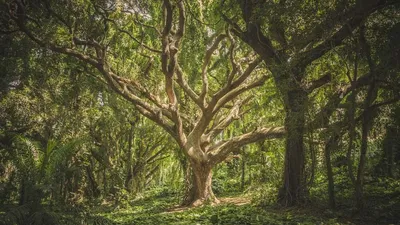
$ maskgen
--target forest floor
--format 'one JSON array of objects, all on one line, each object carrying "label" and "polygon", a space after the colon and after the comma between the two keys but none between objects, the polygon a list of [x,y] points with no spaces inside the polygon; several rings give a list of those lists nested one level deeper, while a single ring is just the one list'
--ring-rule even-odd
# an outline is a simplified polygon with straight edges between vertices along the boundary
[{"label": "forest floor", "polygon": [[[178,207],[181,197],[181,193],[171,193],[167,191],[154,191],[141,197],[130,200],[122,198],[114,198],[110,201],[103,201],[95,203],[83,203],[73,206],[59,206],[44,205],[41,211],[36,211],[31,218],[39,220],[30,224],[43,224],[98,225],[132,225],[185,225],[207,225],[211,224],[228,225],[316,225],[391,225],[400,224],[400,192],[396,182],[396,187],[382,184],[381,188],[374,184],[374,189],[367,188],[366,202],[368,203],[363,214],[357,214],[352,202],[337,198],[337,208],[334,212],[326,207],[326,199],[319,201],[313,198],[310,203],[299,208],[281,208],[272,204],[257,205],[251,195],[227,194],[219,197],[221,203],[212,206],[208,205],[192,208]],[[8,207],[0,207],[0,225],[9,225],[9,223],[1,222],[8,215],[14,216],[17,222],[24,214],[24,206],[14,206],[12,210]],[[42,223],[42,218],[57,217],[57,223]],[[11,223],[12,224],[26,224],[24,223]]]},{"label": "forest floor", "polygon": [[370,196],[371,206],[370,204],[363,215],[357,214],[355,209],[349,204],[345,203],[339,204],[336,211],[329,210],[321,204],[313,203],[300,208],[282,208],[272,205],[260,207],[251,202],[251,197],[239,195],[229,196],[220,197],[221,203],[212,206],[208,205],[194,208],[182,207],[178,207],[179,196],[155,196],[134,201],[128,208],[113,209],[104,207],[98,208],[91,212],[96,215],[105,218],[117,224],[135,224],[152,225],[157,224],[161,225],[168,224],[194,224],[205,225],[209,224],[232,225],[262,224],[279,225],[312,225],[316,224],[323,225],[379,225],[400,224],[400,196],[387,196],[387,198],[376,199],[374,196]]},{"label": "forest floor", "polygon": [[[241,196],[237,196],[233,197],[223,197],[218,199],[220,202],[218,204],[214,204],[211,206],[224,205],[230,205],[228,204],[239,206],[249,204],[251,203],[251,199],[247,197]],[[166,212],[167,213],[171,213],[182,212],[192,209],[192,207],[186,206],[182,206],[178,204],[177,204]]]}]

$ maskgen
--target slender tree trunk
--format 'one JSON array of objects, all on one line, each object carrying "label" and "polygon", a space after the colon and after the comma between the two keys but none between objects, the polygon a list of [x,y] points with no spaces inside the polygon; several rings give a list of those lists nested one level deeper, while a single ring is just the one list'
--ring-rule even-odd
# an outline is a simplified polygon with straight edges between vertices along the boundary
[{"label": "slender tree trunk", "polygon": [[387,169],[386,171],[388,176],[392,178],[394,178],[394,154],[396,145],[393,142],[395,141],[393,140],[390,147],[387,151],[386,153],[387,155]]},{"label": "slender tree trunk", "polygon": [[[308,181],[306,181],[307,183],[307,187],[308,187],[314,183],[315,177],[315,171],[317,163],[317,159],[315,150],[314,135],[312,132],[309,135],[308,147],[310,155],[311,162],[310,171],[310,177]],[[307,163],[308,162],[304,163],[307,164]]]},{"label": "slender tree trunk", "polygon": [[242,152],[242,156],[241,171],[241,190],[244,191],[245,183],[245,150],[243,147]]},{"label": "slender tree trunk", "polygon": [[100,189],[99,191],[98,185],[96,181],[92,170],[90,166],[87,166],[86,169],[88,179],[92,196],[96,198],[99,197],[100,193]]},{"label": "slender tree trunk", "polygon": [[[347,166],[348,174],[353,185],[355,185],[356,180],[355,179],[353,172],[353,167],[352,152],[354,148],[354,142],[356,135],[356,124],[355,120],[356,104],[356,97],[358,92],[355,88],[349,97],[349,99],[350,105],[347,114],[348,114],[349,126],[349,141],[347,153],[346,158],[347,156]],[[358,54],[356,51],[354,66],[353,78],[349,77],[351,81],[351,85],[354,86],[354,82],[357,80],[358,72]]]},{"label": "slender tree trunk", "polygon": [[135,122],[131,122],[131,128],[129,132],[128,139],[128,149],[126,157],[127,157],[127,161],[126,165],[127,169],[127,175],[125,181],[125,189],[129,191],[131,191],[131,181],[133,178],[132,158],[132,152],[134,136],[134,132]]},{"label": "slender tree trunk", "polygon": [[330,208],[334,209],[336,205],[335,202],[334,183],[334,177],[331,162],[331,152],[335,150],[337,147],[339,136],[336,134],[332,134],[325,146],[325,160],[327,172],[328,182],[328,188],[329,204]]},{"label": "slender tree trunk", "polygon": [[376,98],[377,96],[377,90],[373,82],[369,88],[367,96],[365,102],[365,109],[362,120],[362,132],[361,143],[359,163],[358,167],[356,185],[355,183],[355,188],[356,206],[359,211],[362,211],[364,207],[363,195],[364,173],[366,162],[366,156],[368,144],[368,140],[369,132],[372,126],[375,112],[371,109],[369,107]]},{"label": "slender tree trunk", "polygon": [[24,205],[26,202],[26,190],[25,179],[22,179],[21,183],[20,184],[19,199],[19,205]]},{"label": "slender tree trunk", "polygon": [[285,105],[286,111],[285,127],[287,132],[286,141],[286,146],[284,170],[284,178],[283,187],[279,190],[278,201],[279,203],[286,206],[290,206],[298,204],[305,201],[306,195],[306,186],[304,180],[304,166],[305,162],[304,153],[304,139],[303,141],[305,122],[305,112],[307,101],[307,94],[302,90],[289,91],[287,101]]},{"label": "slender tree trunk", "polygon": [[384,175],[393,178],[395,178],[395,172],[394,174],[395,164],[395,157],[397,145],[396,142],[398,137],[400,136],[396,129],[390,126],[387,130],[386,136],[383,142],[383,156],[381,162],[378,166],[379,167],[384,166],[381,170]]},{"label": "slender tree trunk", "polygon": [[103,184],[104,194],[106,195],[110,194],[108,192],[107,184],[107,181],[106,168],[104,168],[102,172],[103,178]]},{"label": "slender tree trunk", "polygon": [[367,137],[368,133],[363,124],[362,133],[362,138],[361,145],[360,156],[357,174],[357,178],[355,186],[355,191],[356,203],[357,209],[362,210],[364,205],[363,198],[363,191],[364,175],[363,177],[366,158],[367,144]]},{"label": "slender tree trunk", "polygon": [[356,134],[356,130],[355,129],[356,127],[354,115],[355,115],[355,93],[352,93],[351,98],[351,105],[348,113],[349,121],[349,140],[347,152],[346,156],[347,160],[347,169],[349,177],[353,185],[355,184],[355,178],[353,172],[353,167],[352,152],[354,148],[354,142]]},{"label": "slender tree trunk", "polygon": [[359,165],[357,173],[357,178],[355,188],[356,205],[358,210],[362,211],[364,207],[363,194],[364,173],[366,161],[366,155],[368,144],[368,135],[373,123],[374,114],[374,110],[370,108],[370,107],[377,97],[378,93],[378,88],[376,88],[375,77],[376,76],[375,71],[376,66],[373,61],[371,55],[371,51],[370,47],[365,38],[365,27],[361,25],[360,30],[360,37],[359,39],[365,53],[368,63],[370,71],[373,79],[368,89],[367,95],[364,102],[364,109],[365,109],[362,120],[362,136],[360,154]]},{"label": "slender tree trunk", "polygon": [[366,162],[366,156],[368,144],[368,138],[370,127],[371,129],[372,121],[371,112],[367,111],[366,111],[363,119],[362,130],[362,135],[360,152],[359,165],[358,164],[357,179],[355,185],[355,189],[356,205],[357,209],[361,211],[364,207],[363,195],[364,173]]}]

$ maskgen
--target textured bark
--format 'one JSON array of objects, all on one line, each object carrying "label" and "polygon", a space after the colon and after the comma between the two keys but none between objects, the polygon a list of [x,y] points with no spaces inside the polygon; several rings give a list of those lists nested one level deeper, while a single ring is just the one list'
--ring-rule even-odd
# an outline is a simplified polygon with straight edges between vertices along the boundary
[{"label": "textured bark", "polygon": [[215,196],[212,190],[212,167],[209,163],[205,162],[196,162],[193,160],[191,160],[191,184],[189,192],[189,196],[185,200],[184,205],[194,206],[198,206],[207,203],[218,203],[219,201]]},{"label": "textured bark", "polygon": [[183,206],[188,205],[192,202],[194,197],[193,190],[192,185],[193,187],[193,181],[192,176],[193,178],[192,172],[192,168],[187,164],[189,164],[187,160],[186,159],[183,165],[182,163],[182,167],[184,172],[184,192],[182,204]]},{"label": "textured bark", "polygon": [[286,141],[286,146],[284,172],[284,179],[283,186],[280,191],[278,197],[278,202],[283,205],[287,206],[291,206],[305,201],[306,189],[306,185],[303,178],[305,160],[304,155],[304,140],[303,140],[305,124],[305,112],[307,101],[307,97],[303,90],[291,91],[288,95],[288,104],[285,104],[286,108],[285,128],[287,132]]}]

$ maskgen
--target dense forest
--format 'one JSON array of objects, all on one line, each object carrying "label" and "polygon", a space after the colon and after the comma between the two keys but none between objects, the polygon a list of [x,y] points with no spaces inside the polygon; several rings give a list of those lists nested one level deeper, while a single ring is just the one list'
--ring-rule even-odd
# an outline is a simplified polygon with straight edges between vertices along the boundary
[{"label": "dense forest", "polygon": [[71,224],[370,224],[400,224],[400,2],[395,0],[149,0],[1,0],[0,8],[0,225]]}]

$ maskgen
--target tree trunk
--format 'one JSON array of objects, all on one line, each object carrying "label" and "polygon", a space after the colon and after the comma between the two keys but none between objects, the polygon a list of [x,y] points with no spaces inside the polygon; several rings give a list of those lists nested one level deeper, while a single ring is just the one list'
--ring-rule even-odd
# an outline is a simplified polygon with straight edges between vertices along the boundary
[{"label": "tree trunk", "polygon": [[182,168],[184,172],[184,194],[183,198],[182,205],[189,205],[191,202],[193,198],[193,193],[192,195],[193,187],[192,189],[193,184],[192,179],[193,175],[192,174],[192,169],[189,164],[188,159],[184,158],[180,161]]},{"label": "tree trunk", "polygon": [[25,179],[22,179],[20,184],[19,199],[19,205],[24,205],[26,202],[26,190]]},{"label": "tree trunk", "polygon": [[328,188],[329,204],[330,208],[334,209],[335,207],[335,201],[334,184],[334,180],[332,167],[331,162],[331,152],[337,148],[338,141],[339,137],[337,134],[332,134],[325,146],[325,160],[327,172],[328,182]]},{"label": "tree trunk", "polygon": [[241,166],[241,190],[244,191],[245,185],[245,150],[243,147],[242,151]]},{"label": "tree trunk", "polygon": [[126,157],[127,158],[126,165],[127,171],[127,175],[125,179],[125,188],[129,193],[131,190],[131,182],[133,178],[132,159],[132,152],[134,137],[134,132],[135,122],[131,122],[131,127],[128,136],[128,147]]},{"label": "tree trunk", "polygon": [[[354,141],[356,137],[356,123],[355,119],[356,107],[356,97],[358,92],[356,88],[352,91],[352,92],[348,99],[350,105],[348,110],[347,113],[349,124],[349,138],[347,154],[346,153],[347,161],[347,167],[349,178],[354,186],[356,181],[353,172],[353,165],[352,154],[354,147]],[[351,81],[351,85],[354,86],[354,82],[357,80],[358,70],[358,56],[357,52],[355,56],[354,69],[354,76],[352,80]]]},{"label": "tree trunk", "polygon": [[363,120],[362,129],[362,134],[360,151],[359,166],[358,164],[357,178],[355,186],[355,190],[356,204],[357,209],[361,211],[364,207],[363,195],[364,173],[366,161],[366,156],[368,144],[368,135],[372,124],[371,120],[373,120],[368,109],[365,113]]},{"label": "tree trunk", "polygon": [[362,119],[362,132],[360,152],[359,165],[358,164],[357,179],[355,185],[356,208],[360,211],[362,211],[364,207],[363,195],[364,173],[366,161],[366,157],[368,144],[368,140],[369,132],[373,124],[373,120],[376,112],[372,109],[369,108],[376,98],[378,89],[375,87],[375,83],[373,81],[370,86],[365,100],[364,105],[365,110]]},{"label": "tree trunk", "polygon": [[285,206],[292,206],[304,202],[306,195],[306,187],[303,172],[304,174],[304,166],[305,162],[304,153],[304,142],[303,138],[304,134],[305,118],[305,114],[307,99],[307,95],[302,89],[298,90],[288,91],[287,97],[287,101],[285,101],[286,116],[285,121],[285,127],[287,132],[286,143],[283,187],[279,190],[278,201],[279,203]]},{"label": "tree trunk", "polygon": [[96,198],[100,196],[100,190],[94,176],[93,171],[90,166],[88,166],[86,167],[87,177],[89,182],[90,190],[90,195]]},{"label": "tree trunk", "polygon": [[219,201],[215,196],[212,190],[212,166],[205,162],[197,162],[194,160],[190,160],[191,171],[192,175],[192,180],[189,192],[189,197],[185,200],[184,205],[194,206],[198,206],[208,202],[213,203],[218,203]]}]

